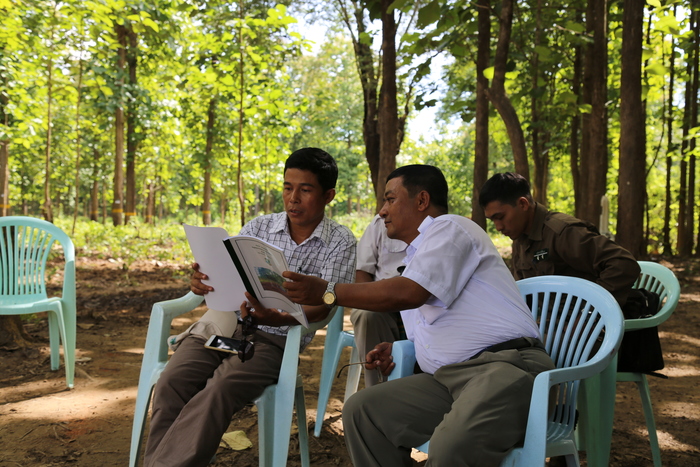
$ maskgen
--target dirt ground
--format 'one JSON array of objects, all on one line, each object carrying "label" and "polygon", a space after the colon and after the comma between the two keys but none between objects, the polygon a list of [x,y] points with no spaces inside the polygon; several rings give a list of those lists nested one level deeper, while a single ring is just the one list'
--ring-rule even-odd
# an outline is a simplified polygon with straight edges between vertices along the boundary
[{"label": "dirt ground", "polygon": [[[128,461],[134,403],[151,305],[155,302],[178,297],[187,292],[187,272],[167,264],[148,262],[133,265],[128,273],[116,262],[81,257],[78,261],[78,324],[75,389],[66,389],[64,367],[52,373],[49,367],[47,322],[44,315],[26,324],[26,328],[37,344],[27,351],[0,351],[0,467],[35,466],[125,466]],[[700,466],[700,281],[698,261],[662,263],[674,269],[682,284],[682,298],[674,314],[660,329],[666,364],[663,372],[669,379],[649,378],[664,466]],[[616,467],[651,466],[652,462],[640,400],[635,385],[619,382],[610,465]],[[340,418],[345,380],[343,376],[334,386],[321,437],[310,436],[311,465],[324,467],[351,465],[344,444]],[[242,452],[220,447],[215,465],[258,466],[257,418],[252,407],[236,415],[228,431],[243,430],[254,446]],[[300,369],[304,378],[308,420],[311,428],[315,419],[324,334],[321,330],[301,357]],[[173,333],[178,333],[204,312],[199,309],[175,321]],[[291,443],[289,465],[300,466],[296,434]],[[348,362],[349,353],[347,349],[342,362]],[[346,330],[351,325],[346,315]]]}]

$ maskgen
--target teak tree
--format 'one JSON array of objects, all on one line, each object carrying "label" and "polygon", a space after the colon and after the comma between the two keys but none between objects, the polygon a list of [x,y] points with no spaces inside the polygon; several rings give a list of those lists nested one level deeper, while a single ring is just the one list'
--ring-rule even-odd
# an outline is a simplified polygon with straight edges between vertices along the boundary
[{"label": "teak tree", "polygon": [[625,0],[623,9],[622,68],[620,106],[620,146],[619,163],[617,231],[616,241],[637,257],[644,255],[643,234],[644,201],[646,197],[645,175],[646,171],[646,144],[645,115],[642,103],[642,55],[644,4],[635,0]]}]

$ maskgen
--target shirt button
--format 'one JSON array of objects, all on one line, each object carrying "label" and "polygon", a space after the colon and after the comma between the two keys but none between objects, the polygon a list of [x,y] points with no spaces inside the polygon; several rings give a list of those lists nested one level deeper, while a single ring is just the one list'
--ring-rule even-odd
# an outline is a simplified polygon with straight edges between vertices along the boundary
[{"label": "shirt button", "polygon": [[425,347],[425,349],[429,349],[430,345],[428,344],[426,344]]}]

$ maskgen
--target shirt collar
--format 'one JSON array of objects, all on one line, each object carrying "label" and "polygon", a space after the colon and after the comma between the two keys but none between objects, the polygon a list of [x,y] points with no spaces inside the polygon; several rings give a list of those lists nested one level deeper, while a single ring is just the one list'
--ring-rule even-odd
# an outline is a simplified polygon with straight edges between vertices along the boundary
[{"label": "shirt collar", "polygon": [[[329,244],[331,232],[329,220],[324,216],[312,233],[302,244],[315,238],[319,238],[325,245]],[[275,214],[275,218],[270,224],[269,230],[271,234],[278,233],[282,233],[282,232],[291,237],[289,229],[287,213],[283,211]]]},{"label": "shirt collar", "polygon": [[407,264],[413,256],[423,241],[425,232],[427,231],[432,224],[434,222],[435,218],[431,216],[427,216],[422,222],[418,228],[419,234],[410,244],[407,248],[406,253],[406,258],[404,262]]},{"label": "shirt collar", "polygon": [[535,211],[531,225],[529,230],[526,234],[529,240],[534,241],[542,241],[542,230],[547,212],[548,212],[546,207],[540,203],[536,203],[535,207]]},{"label": "shirt collar", "polygon": [[274,214],[273,222],[270,223],[269,232],[271,234],[279,233],[283,232],[289,234],[289,231],[287,219],[287,215],[285,211]]}]

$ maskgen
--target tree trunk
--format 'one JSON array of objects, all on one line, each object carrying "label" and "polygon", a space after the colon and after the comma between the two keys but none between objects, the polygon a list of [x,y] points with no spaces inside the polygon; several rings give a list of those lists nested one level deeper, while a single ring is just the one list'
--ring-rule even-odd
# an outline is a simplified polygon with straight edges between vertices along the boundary
[{"label": "tree trunk", "polygon": [[[378,111],[379,107],[378,88],[378,79],[375,71],[374,60],[371,45],[361,39],[367,32],[365,21],[365,9],[358,3],[352,13],[358,31],[353,30],[350,14],[342,1],[336,1],[343,20],[351,35],[359,77],[363,92],[364,111],[363,116],[363,137],[365,148],[365,156],[369,166],[372,183],[376,197],[378,180],[380,153],[380,138],[378,130]],[[376,198],[377,210],[381,198]]]},{"label": "tree trunk", "polygon": [[[530,98],[532,155],[534,170],[534,174],[532,182],[533,196],[536,201],[545,204],[547,203],[547,182],[548,160],[548,152],[542,150],[545,135],[540,130],[540,119],[539,102],[541,98],[538,92],[540,87],[539,54],[535,51],[532,58],[531,65],[532,70],[531,83],[533,91]],[[541,27],[542,0],[538,0],[535,15],[536,28],[534,32],[534,39],[533,48],[535,49],[541,45],[542,25]]]},{"label": "tree trunk", "polygon": [[[9,189],[9,180],[10,176],[9,163],[9,139],[4,138],[0,140],[0,218],[9,215],[10,206]],[[10,121],[10,116],[7,108],[8,100],[8,96],[0,91],[0,125],[5,127],[5,134],[9,133]],[[7,87],[6,79],[2,71],[3,69],[2,63],[3,49],[0,47],[0,89]]]},{"label": "tree trunk", "polygon": [[[680,256],[686,257],[692,253],[692,232],[687,226],[693,222],[688,219],[688,214],[692,211],[687,205],[693,203],[693,199],[688,195],[692,190],[689,185],[691,177],[689,173],[688,154],[691,150],[691,144],[689,140],[689,134],[695,120],[692,114],[694,106],[693,103],[697,98],[697,87],[693,82],[695,75],[693,68],[695,60],[692,54],[696,52],[696,47],[692,47],[689,58],[686,65],[687,77],[685,92],[685,104],[683,120],[680,173],[679,208],[677,226],[677,249]],[[691,16],[691,23],[690,28],[692,32],[697,30],[696,22],[697,17],[694,12]]]},{"label": "tree trunk", "polygon": [[95,178],[92,182],[90,204],[90,209],[89,216],[90,220],[95,222],[99,221],[99,195],[99,181]]},{"label": "tree trunk", "polygon": [[214,128],[216,120],[216,98],[212,97],[209,102],[207,114],[206,139],[206,143],[204,159],[204,185],[202,211],[202,223],[207,226],[211,224],[211,167],[214,133]]},{"label": "tree trunk", "polygon": [[[690,152],[688,172],[688,201],[686,207],[687,211],[686,215],[687,245],[688,254],[692,254],[693,250],[694,235],[695,223],[696,193],[695,189],[696,185],[696,149],[697,135],[689,141],[689,148]],[[695,1],[696,7],[692,14],[693,19],[691,23],[693,42],[692,52],[693,70],[693,75],[691,79],[692,87],[691,95],[696,97],[691,100],[690,119],[690,128],[698,128],[698,91],[700,76],[699,69],[699,40],[698,40],[700,13],[697,8],[697,1]],[[696,253],[700,255],[700,230],[698,236],[698,243]]]},{"label": "tree trunk", "polygon": [[529,167],[524,135],[517,113],[505,91],[505,77],[508,59],[510,38],[512,29],[513,9],[513,0],[503,0],[501,5],[499,34],[496,49],[494,65],[494,76],[488,94],[489,99],[496,109],[504,122],[512,148],[516,172],[530,180]]},{"label": "tree trunk", "polygon": [[244,190],[242,172],[242,144],[244,120],[245,96],[244,56],[245,50],[244,40],[242,32],[243,24],[243,1],[239,1],[239,12],[241,20],[239,30],[239,44],[240,56],[239,65],[240,87],[239,100],[240,102],[238,120],[238,137],[237,160],[237,189],[240,213],[241,226],[245,225],[245,219],[246,215]]},{"label": "tree trunk", "polygon": [[137,109],[138,103],[134,97],[133,98],[137,84],[138,46],[138,38],[133,29],[129,28],[127,32],[128,38],[128,45],[127,60],[129,76],[129,83],[131,91],[128,99],[126,103],[127,108],[126,117],[127,133],[126,138],[127,142],[126,161],[126,209],[124,215],[124,223],[127,224],[130,218],[136,216],[136,175],[135,171],[136,159],[136,155],[138,143],[136,134],[137,116]]},{"label": "tree trunk", "polygon": [[[49,39],[50,43],[47,70],[47,127],[45,151],[45,172],[44,191],[43,218],[49,222],[53,222],[53,214],[50,195],[51,157],[52,128],[53,72],[54,31],[54,26],[52,25]],[[55,18],[57,5],[54,5],[53,18]]]},{"label": "tree trunk", "polygon": [[607,0],[589,0],[587,15],[587,29],[593,37],[593,43],[587,46],[585,69],[585,86],[588,91],[583,93],[589,100],[585,101],[591,105],[591,113],[587,116],[586,132],[583,136],[587,141],[581,155],[581,188],[584,195],[580,217],[598,226],[600,220],[601,198],[606,193],[608,160],[607,139],[607,113],[606,109],[607,93],[607,13],[608,9]]},{"label": "tree trunk", "polygon": [[381,207],[379,200],[383,199],[387,176],[396,168],[396,156],[398,152],[398,118],[396,72],[396,45],[395,41],[396,31],[396,25],[393,10],[389,13],[388,9],[393,0],[381,0],[382,42],[382,83],[380,91],[380,103],[378,127],[380,142],[380,158],[376,186],[377,210]]},{"label": "tree trunk", "polygon": [[[673,140],[673,126],[674,106],[673,102],[674,96],[675,68],[675,41],[673,36],[670,37],[669,72],[667,111],[666,121],[667,129],[666,162],[665,192],[664,221],[662,238],[663,244],[663,253],[666,255],[672,255],[673,251],[670,238],[671,212],[672,197],[671,193],[672,167],[673,166],[672,155],[674,151]],[[674,7],[673,11],[675,17],[676,8]]]},{"label": "tree trunk", "polygon": [[223,190],[220,199],[219,211],[220,213],[220,221],[223,225],[226,221],[226,217],[228,206],[228,199],[226,190]]},{"label": "tree trunk", "polygon": [[31,345],[32,339],[24,329],[20,315],[0,315],[0,350],[12,351],[25,348]]},{"label": "tree trunk", "polygon": [[488,80],[484,75],[484,70],[489,67],[490,55],[490,36],[491,32],[490,13],[490,0],[479,0],[477,4],[478,14],[478,45],[476,65],[477,71],[476,90],[475,145],[473,193],[472,204],[472,220],[486,230],[486,220],[483,210],[478,201],[480,191],[488,177],[489,143],[489,119]]},{"label": "tree trunk", "polygon": [[635,0],[625,0],[623,10],[622,62],[620,90],[620,151],[619,162],[617,227],[616,241],[638,258],[645,256],[646,250],[643,240],[644,202],[646,195],[645,170],[646,166],[646,147],[645,116],[642,101],[642,55],[644,4]]},{"label": "tree trunk", "polygon": [[4,140],[0,140],[0,218],[9,215],[10,206],[9,189],[9,180],[10,176],[9,165],[9,140],[2,139]]},{"label": "tree trunk", "polygon": [[[76,153],[75,176],[75,182],[74,187],[75,191],[74,204],[75,207],[71,232],[71,236],[73,236],[75,232],[75,228],[79,210],[80,188],[80,174],[81,152],[81,141],[80,110],[82,98],[82,83],[83,71],[82,46],[79,55],[79,61],[78,82],[76,88],[77,95],[76,112]],[[82,21],[81,19],[80,27],[80,31],[82,35]]]},{"label": "tree trunk", "polygon": [[151,179],[148,184],[147,189],[147,198],[145,220],[147,224],[154,225],[155,223],[155,205],[156,189],[156,185],[155,180]]},{"label": "tree trunk", "polygon": [[118,102],[115,112],[115,159],[112,214],[112,218],[114,226],[122,225],[123,217],[123,188],[124,176],[123,172],[124,156],[124,112],[123,108],[124,90],[124,81],[123,77],[126,60],[126,52],[127,32],[125,27],[120,25],[116,25],[115,30],[119,47],[117,53],[117,75],[120,77],[117,82],[119,89],[117,98]]},{"label": "tree trunk", "polygon": [[100,175],[99,177],[100,169],[100,154],[96,147],[93,147],[93,156],[92,179],[92,183],[90,201],[90,206],[89,216],[90,220],[96,222],[99,220],[100,196]]},{"label": "tree trunk", "polygon": [[[581,211],[581,201],[583,197],[581,188],[579,159],[581,154],[581,144],[580,134],[582,118],[578,112],[571,118],[570,137],[570,168],[572,175],[574,194],[574,210],[575,216],[579,216]],[[572,87],[572,92],[577,98],[577,105],[582,102],[581,90],[582,62],[582,51],[581,46],[576,45],[574,52]]]}]

